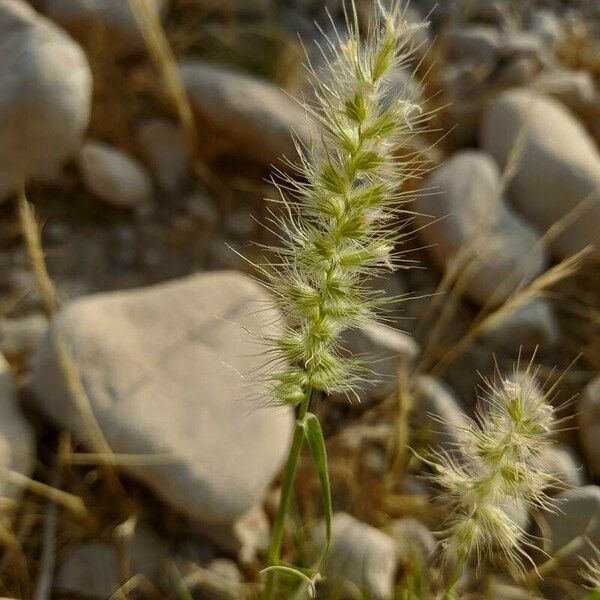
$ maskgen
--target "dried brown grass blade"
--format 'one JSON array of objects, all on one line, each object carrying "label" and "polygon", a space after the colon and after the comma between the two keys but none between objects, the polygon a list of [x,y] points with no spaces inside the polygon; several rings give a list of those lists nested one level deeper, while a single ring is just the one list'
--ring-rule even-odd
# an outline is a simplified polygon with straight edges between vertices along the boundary
[{"label": "dried brown grass blade", "polygon": [[190,105],[185,87],[181,78],[177,62],[157,11],[151,8],[149,3],[144,0],[128,0],[129,6],[144,40],[151,58],[160,75],[165,90],[170,100],[185,133],[189,152],[193,159],[193,168],[206,184],[210,184],[211,180],[210,172],[199,158],[199,148],[196,123],[193,111]]},{"label": "dried brown grass blade", "polygon": [[82,500],[78,497],[38,481],[32,479],[18,472],[4,468],[0,470],[0,478],[4,478],[8,483],[30,491],[36,494],[59,504],[77,516],[82,518],[90,516]]},{"label": "dried brown grass blade", "polygon": [[[64,376],[69,392],[79,414],[87,436],[87,441],[95,451],[101,454],[112,454],[112,451],[96,419],[88,397],[83,385],[75,360],[65,341],[56,328],[52,328],[52,341],[55,347],[59,364]],[[24,186],[22,186],[17,196],[18,210],[19,217],[29,259],[43,302],[46,315],[49,319],[54,315],[58,308],[55,289],[48,272],[42,245],[40,232],[33,208],[29,203],[26,196]]]},{"label": "dried brown grass blade", "polygon": [[586,256],[591,252],[589,247],[564,260],[551,268],[538,277],[526,287],[516,293],[497,309],[487,314],[481,313],[463,337],[446,352],[431,371],[432,374],[438,376],[467,349],[470,345],[480,334],[493,327],[510,314],[537,298],[542,297],[545,291],[564,279],[573,275],[580,267]]}]

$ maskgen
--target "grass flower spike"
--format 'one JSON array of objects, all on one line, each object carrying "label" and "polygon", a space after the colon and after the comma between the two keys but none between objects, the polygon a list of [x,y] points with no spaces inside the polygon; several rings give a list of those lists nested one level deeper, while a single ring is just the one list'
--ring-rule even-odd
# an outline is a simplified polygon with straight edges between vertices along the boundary
[{"label": "grass flower spike", "polygon": [[584,568],[581,573],[586,583],[586,587],[590,593],[585,598],[585,600],[600,600],[600,553],[596,548],[596,558],[592,560],[583,560]]},{"label": "grass flower spike", "polygon": [[305,438],[320,472],[327,518],[329,497],[324,444],[317,419],[309,411],[312,396],[321,392],[352,392],[368,373],[355,358],[345,355],[339,344],[342,330],[377,318],[387,301],[365,284],[365,276],[394,268],[399,263],[392,253],[400,237],[398,221],[404,196],[400,190],[404,181],[420,173],[418,157],[399,160],[394,151],[427,120],[419,107],[401,93],[391,93],[390,75],[409,61],[413,53],[411,34],[415,26],[407,23],[400,3],[388,11],[378,4],[374,21],[364,36],[360,35],[355,7],[351,5],[346,39],[336,30],[332,39],[325,36],[324,67],[316,71],[309,67],[315,99],[304,104],[315,125],[314,137],[305,147],[298,142],[299,159],[294,177],[286,177],[279,188],[284,217],[275,217],[282,245],[271,249],[274,262],[263,270],[268,286],[284,314],[287,330],[280,338],[268,340],[276,360],[285,366],[271,377],[274,403],[299,406],[299,418],[282,484],[282,494],[269,555],[267,598],[274,596],[276,571],[280,561],[283,528],[298,458]]},{"label": "grass flower spike", "polygon": [[333,52],[322,71],[312,73],[316,101],[305,105],[319,128],[309,147],[299,147],[300,157],[297,178],[289,178],[280,188],[282,201],[286,208],[286,217],[277,222],[283,233],[283,246],[272,249],[277,257],[276,267],[268,276],[269,287],[283,310],[289,327],[286,335],[272,341],[277,353],[288,364],[299,365],[275,376],[274,397],[279,404],[297,404],[302,402],[308,389],[314,388],[326,391],[350,391],[361,376],[360,364],[339,350],[339,335],[344,329],[373,318],[386,301],[365,285],[363,276],[394,267],[393,249],[399,238],[397,219],[403,197],[399,190],[403,182],[414,174],[417,163],[399,162],[393,154],[400,141],[412,134],[420,119],[421,108],[402,96],[389,98],[389,75],[411,58],[410,25],[405,22],[398,5],[391,13],[380,12],[372,32],[364,43],[360,38],[357,24],[351,27],[349,40],[327,40],[329,51],[323,49],[324,57]]},{"label": "grass flower spike", "polygon": [[449,525],[444,534],[445,556],[460,567],[474,557],[479,565],[486,558],[494,558],[499,555],[516,569],[521,569],[529,543],[526,533],[513,517],[511,508],[520,506],[529,509],[553,506],[545,491],[556,480],[546,469],[543,458],[546,449],[552,443],[550,437],[556,422],[554,410],[531,376],[525,373],[491,383],[475,420],[462,429],[460,442],[461,454],[435,453],[430,463],[434,469],[434,479],[452,508]]}]

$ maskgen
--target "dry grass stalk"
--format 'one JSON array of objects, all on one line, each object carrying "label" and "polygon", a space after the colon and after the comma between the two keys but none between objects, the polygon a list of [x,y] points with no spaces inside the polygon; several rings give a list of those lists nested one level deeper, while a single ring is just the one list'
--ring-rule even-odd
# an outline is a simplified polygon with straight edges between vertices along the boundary
[{"label": "dry grass stalk", "polygon": [[129,594],[138,588],[143,586],[144,582],[147,581],[145,577],[141,575],[136,575],[132,577],[120,587],[116,590],[114,594],[110,596],[109,600],[126,600]]},{"label": "dry grass stalk", "polygon": [[[446,300],[442,312],[436,321],[433,329],[428,337],[417,371],[428,371],[432,366],[433,360],[432,349],[436,347],[447,328],[458,304],[473,276],[478,272],[485,255],[474,256],[473,249],[481,235],[481,231],[462,247],[455,257],[449,262],[442,279],[426,311],[429,315],[442,298]],[[583,259],[591,250],[587,248],[581,252],[565,260],[541,275],[525,288],[520,287],[505,301],[497,306],[497,299],[506,295],[510,281],[504,281],[499,284],[476,317],[473,326],[478,326],[475,335],[471,335],[471,329],[459,343],[464,344],[468,336],[468,343],[462,346],[459,354],[465,351],[477,336],[532,300],[542,295],[541,291],[546,290],[565,278],[573,275],[583,263]],[[593,192],[576,205],[570,212],[548,229],[536,244],[533,250],[550,246],[551,242],[574,222],[585,214],[595,200],[597,193]],[[495,249],[489,246],[487,254]],[[444,290],[448,290],[448,296],[444,295]],[[566,269],[562,270],[561,265],[565,265]],[[485,326],[480,325],[485,321]],[[453,352],[454,346],[449,352]]]},{"label": "dry grass stalk", "polygon": [[193,159],[193,166],[196,172],[206,184],[210,183],[212,177],[209,171],[199,158],[199,149],[196,123],[179,70],[177,62],[157,11],[150,8],[147,2],[143,0],[128,0],[129,6],[146,44],[150,56],[161,77],[163,86],[170,100],[185,133],[189,151]]},{"label": "dry grass stalk", "polygon": [[[485,257],[496,249],[488,247],[485,253],[475,256],[474,249],[480,246],[479,242],[487,236],[489,225],[484,222],[448,263],[417,330],[417,335],[430,314],[445,300],[443,309],[427,339],[417,371],[427,371],[431,366],[433,359],[433,350],[438,344],[451,321],[460,300],[472,279],[476,276]],[[532,250],[536,251],[540,248],[546,248],[570,226],[584,215],[597,200],[598,192],[592,192],[545,232]],[[496,200],[500,199],[514,175],[521,159],[529,123],[527,119],[518,132],[502,172]],[[506,295],[512,284],[509,277],[499,284],[479,313],[476,320],[493,311],[498,299]],[[506,304],[501,304],[497,310],[505,317],[523,304],[515,305],[512,310],[506,310]]]},{"label": "dry grass stalk", "polygon": [[[80,374],[73,356],[65,341],[56,328],[52,328],[52,335],[53,342],[64,377],[69,391],[81,418],[90,445],[98,454],[112,454],[112,451],[96,419],[88,397],[82,383]],[[32,207],[27,200],[24,185],[19,192],[17,198],[19,218],[27,251],[36,282],[41,294],[46,315],[50,319],[57,312],[58,304],[55,289],[48,272],[41,241],[40,230]]]},{"label": "dry grass stalk", "polygon": [[464,336],[445,353],[431,370],[432,374],[438,376],[467,349],[479,335],[492,328],[509,315],[526,305],[535,299],[543,296],[546,290],[552,287],[562,280],[572,276],[581,266],[585,257],[589,254],[591,249],[587,248],[564,260],[536,278],[531,284],[516,293],[496,310],[488,314],[480,313]]},{"label": "dry grass stalk", "polygon": [[38,227],[33,209],[27,200],[24,187],[22,187],[17,198],[19,219],[29,259],[42,300],[44,311],[49,320],[55,314],[58,308],[55,289],[47,271],[44,252],[42,246],[40,232]]},{"label": "dry grass stalk", "polygon": [[0,566],[0,572],[4,573],[10,566],[13,573],[18,570],[22,581],[27,581],[27,558],[24,553],[19,535],[14,533],[10,519],[4,516],[0,520],[0,545],[3,550],[2,563]]},{"label": "dry grass stalk", "polygon": [[8,469],[0,469],[0,476],[11,484],[30,491],[38,495],[53,501],[62,506],[79,518],[89,518],[90,516],[82,500],[78,497],[41,482],[32,479],[18,472]]},{"label": "dry grass stalk", "polygon": [[[437,320],[424,348],[419,368],[425,371],[431,348],[437,344],[451,320],[459,300],[463,295],[469,284],[479,271],[482,261],[496,249],[489,246],[483,254],[476,255],[476,249],[481,246],[480,242],[488,236],[490,224],[485,218],[476,229],[476,233],[461,247],[455,256],[451,258],[447,264],[440,282],[435,291],[422,319],[419,329],[427,321],[427,317],[434,311],[445,296],[446,291],[450,292],[441,314]],[[514,174],[523,150],[527,123],[520,128],[502,173],[500,183],[494,200],[500,202],[501,197]],[[502,283],[496,291],[492,294],[492,298],[500,295],[507,288]]]},{"label": "dry grass stalk", "polygon": [[408,450],[410,443],[410,425],[409,420],[414,404],[414,396],[412,388],[410,374],[407,369],[400,367],[398,374],[398,379],[397,390],[395,394],[395,398],[397,402],[395,413],[395,421],[394,434],[391,438],[387,448],[388,462],[391,466],[386,473],[386,487],[391,490],[402,476],[405,469],[409,455]]},{"label": "dry grass stalk", "polygon": [[[18,523],[15,530],[11,513],[4,513],[0,521],[0,544],[3,550],[0,562],[0,583],[2,592],[15,594],[20,598],[29,597],[30,593],[29,584],[29,574],[30,564],[29,557],[24,547],[24,542],[31,534],[33,530],[39,522],[39,509],[38,498],[30,498],[26,497],[20,502]],[[9,580],[15,583],[10,587]],[[12,510],[16,506],[11,506]]]},{"label": "dry grass stalk", "polygon": [[133,467],[168,464],[175,462],[179,460],[172,455],[167,453],[161,454],[142,454],[144,455],[107,453],[106,454],[71,452],[64,457],[64,462],[72,465],[89,466],[105,464],[113,466],[121,466]]}]

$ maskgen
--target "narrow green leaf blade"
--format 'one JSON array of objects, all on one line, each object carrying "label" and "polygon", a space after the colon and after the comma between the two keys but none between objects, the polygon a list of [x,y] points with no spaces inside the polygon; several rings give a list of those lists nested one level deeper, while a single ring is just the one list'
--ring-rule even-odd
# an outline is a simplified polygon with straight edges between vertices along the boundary
[{"label": "narrow green leaf blade", "polygon": [[278,572],[296,577],[302,580],[308,587],[308,593],[310,598],[314,598],[316,594],[315,584],[313,580],[301,570],[291,566],[281,565],[273,565],[275,566],[270,566],[260,571],[261,575],[270,572]]},{"label": "narrow green leaf blade", "polygon": [[320,479],[326,531],[326,545],[320,563],[321,565],[330,548],[332,536],[332,503],[325,442],[321,426],[317,417],[311,413],[307,413],[305,420],[305,433],[309,448]]}]

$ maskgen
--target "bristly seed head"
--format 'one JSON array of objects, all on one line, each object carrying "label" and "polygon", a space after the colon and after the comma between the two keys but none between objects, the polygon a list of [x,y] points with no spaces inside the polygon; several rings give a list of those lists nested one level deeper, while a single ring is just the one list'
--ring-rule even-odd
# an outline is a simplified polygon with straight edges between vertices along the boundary
[{"label": "bristly seed head", "polygon": [[527,557],[526,548],[532,544],[526,533],[514,519],[508,507],[519,505],[529,509],[542,507],[552,508],[553,504],[545,490],[557,480],[547,470],[544,454],[552,442],[550,436],[555,426],[555,411],[530,375],[526,373],[509,378],[500,377],[498,381],[488,383],[486,396],[479,409],[476,420],[471,420],[460,432],[460,453],[433,452],[429,463],[433,470],[432,478],[442,491],[441,495],[450,507],[449,525],[443,533],[445,555],[448,560],[467,561],[475,557],[479,566],[484,558],[494,558],[499,555],[514,568],[520,570]]},{"label": "bristly seed head", "polygon": [[593,593],[600,595],[600,552],[595,547],[596,553],[596,558],[592,560],[583,560],[584,568],[581,573],[586,583],[586,587]]},{"label": "bristly seed head", "polygon": [[336,30],[334,39],[325,39],[333,58],[323,53],[325,67],[318,72],[311,70],[315,101],[305,103],[306,112],[312,119],[317,132],[305,147],[298,141],[299,164],[295,165],[298,177],[286,177],[279,187],[279,202],[285,207],[285,217],[272,217],[281,233],[282,246],[270,249],[275,255],[272,268],[262,269],[269,288],[283,312],[287,330],[280,338],[269,341],[282,365],[291,365],[271,377],[275,403],[295,404],[301,401],[308,387],[317,387],[326,391],[350,391],[366,376],[359,363],[340,350],[339,337],[343,330],[376,318],[385,301],[364,283],[365,276],[395,268],[399,259],[392,254],[400,238],[395,221],[400,213],[403,200],[402,184],[420,171],[417,158],[399,160],[393,153],[403,139],[415,133],[426,121],[421,108],[408,99],[408,94],[400,93],[390,100],[389,82],[392,72],[408,63],[413,53],[412,33],[415,27],[406,22],[399,2],[389,12],[380,7],[373,25],[362,40],[358,30],[356,12],[351,5],[352,23],[348,23],[349,39],[344,44]]}]

